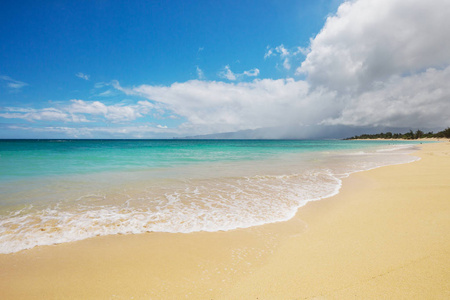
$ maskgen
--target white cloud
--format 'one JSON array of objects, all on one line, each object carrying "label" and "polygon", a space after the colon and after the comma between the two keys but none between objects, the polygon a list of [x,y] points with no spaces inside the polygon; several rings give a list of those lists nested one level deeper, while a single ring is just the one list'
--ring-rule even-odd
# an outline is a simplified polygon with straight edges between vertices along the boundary
[{"label": "white cloud", "polygon": [[89,80],[90,76],[90,75],[85,74],[81,72],[79,72],[74,75],[80,78],[85,80]]},{"label": "white cloud", "polygon": [[196,65],[196,70],[198,79],[200,80],[204,80],[205,78],[204,72],[197,66]]},{"label": "white cloud", "polygon": [[268,46],[267,45],[267,50],[264,56],[264,59],[266,59],[270,57],[274,54],[273,49],[272,49]]},{"label": "white cloud", "polygon": [[233,73],[228,65],[227,64],[224,68],[224,70],[219,73],[219,76],[223,78],[225,78],[231,81],[233,81],[237,79],[236,75]]},{"label": "white cloud", "polygon": [[288,57],[290,54],[290,52],[285,48],[283,44],[280,45],[275,48],[275,50],[278,54],[279,52],[279,55],[283,58]]},{"label": "white cloud", "polygon": [[447,82],[450,82],[450,66],[443,70],[432,69],[413,75],[404,77],[400,76],[393,76],[388,81],[380,83],[376,88],[363,92],[357,96],[349,97],[346,102],[346,106],[342,111],[339,117],[325,120],[323,124],[337,124],[367,126],[418,127],[439,128],[444,126],[448,126],[450,107],[450,87]]},{"label": "white cloud", "polygon": [[308,49],[305,49],[301,47],[296,47],[292,49],[288,49],[282,44],[274,48],[271,48],[267,45],[267,50],[264,56],[264,60],[272,56],[279,56],[282,61],[282,64],[284,69],[289,71],[290,70],[292,65],[292,61],[299,63],[300,56],[306,55],[308,53]]},{"label": "white cloud", "polygon": [[75,99],[71,100],[71,105],[66,109],[72,113],[92,114],[96,115],[101,114],[105,115],[108,113],[108,109],[106,105],[98,101],[88,102],[82,100],[78,100]]},{"label": "white cloud", "polygon": [[99,82],[94,84],[94,88],[99,89],[109,85],[111,84],[103,82]]},{"label": "white cloud", "polygon": [[230,65],[226,65],[222,71],[219,74],[220,77],[227,79],[231,81],[235,81],[241,79],[245,76],[251,77],[255,77],[259,75],[259,69],[255,68],[244,72],[239,74],[237,73],[232,72],[229,66]]},{"label": "white cloud", "polygon": [[256,77],[258,76],[260,72],[259,69],[255,68],[256,69],[247,70],[249,71],[244,71],[243,74],[244,75],[251,77]]},{"label": "white cloud", "polygon": [[138,108],[129,106],[121,106],[116,105],[112,106],[108,106],[108,112],[105,116],[106,119],[113,122],[121,122],[132,121],[143,116],[139,113]]},{"label": "white cloud", "polygon": [[67,121],[69,116],[65,113],[53,108],[46,108],[41,110],[34,112],[28,114],[28,118],[32,120],[36,120],[55,121]]},{"label": "white cloud", "polygon": [[58,133],[63,137],[88,138],[99,137],[99,136],[106,137],[140,138],[165,137],[160,133],[167,134],[177,134],[169,129],[163,130],[157,127],[148,125],[134,126],[107,127],[103,126],[78,127],[60,126],[53,126],[35,127],[20,125],[9,125],[8,128],[14,130],[42,133],[49,133],[53,136]]},{"label": "white cloud", "polygon": [[251,81],[250,82],[230,83],[211,81],[202,81],[194,80],[182,83],[175,83],[170,86],[159,86],[143,85],[132,88],[126,88],[116,85],[117,88],[130,95],[139,95],[163,104],[166,109],[172,111],[177,115],[184,117],[188,121],[179,129],[188,133],[203,133],[227,131],[282,125],[291,122],[315,123],[322,120],[324,116],[330,117],[335,116],[336,106],[329,100],[333,100],[332,94],[327,94],[318,90],[309,94],[307,82],[290,79],[273,80],[269,79]]},{"label": "white cloud", "polygon": [[103,97],[107,97],[114,96],[115,94],[113,90],[107,90],[105,91],[100,93],[96,96]]},{"label": "white cloud", "polygon": [[15,90],[19,90],[24,87],[28,85],[27,83],[20,81],[14,79],[8,76],[3,76],[5,75],[1,76],[0,75],[0,79],[5,81],[8,88]]},{"label": "white cloud", "polygon": [[99,101],[87,101],[74,99],[67,105],[60,105],[57,107],[51,107],[39,109],[31,108],[23,108],[7,107],[0,110],[0,117],[12,119],[22,119],[30,121],[50,121],[71,122],[75,123],[82,122],[91,122],[95,121],[117,123],[131,122],[153,112],[164,114],[165,110],[159,105],[154,105],[147,101],[139,101],[137,104],[125,105],[116,104],[112,105],[107,105]]},{"label": "white cloud", "polygon": [[19,89],[27,85],[27,84],[22,82],[16,81],[14,82],[9,82],[7,83],[8,87],[15,89]]},{"label": "white cloud", "polygon": [[35,111],[35,109],[31,108],[12,107],[11,107],[6,107],[2,109],[7,112],[26,113]]},{"label": "white cloud", "polygon": [[334,124],[408,126],[415,127],[436,126],[434,127],[448,126],[448,111],[450,111],[450,92],[447,86],[449,81],[450,45],[450,2],[446,0],[420,1],[384,0],[361,0],[345,2],[341,5],[335,15],[329,17],[320,33],[311,42],[310,51],[297,72],[306,74],[308,82],[315,88],[319,87],[337,92],[336,100],[345,103],[339,117],[328,119],[323,123]]},{"label": "white cloud", "polygon": [[161,125],[157,125],[157,128],[163,129],[167,129],[168,127],[164,125],[165,126]]},{"label": "white cloud", "polygon": [[17,112],[6,112],[4,113],[0,113],[0,117],[10,119],[26,119],[25,114]]},{"label": "white cloud", "polygon": [[55,108],[48,108],[38,109],[28,108],[26,109],[20,108],[9,107],[3,110],[6,112],[0,113],[0,117],[11,119],[22,119],[33,122],[38,121],[50,121],[73,122],[89,122],[84,116],[74,115],[59,109]]},{"label": "white cloud", "polygon": [[108,121],[115,122],[121,122],[132,121],[142,116],[139,112],[139,106],[133,106],[111,105],[108,106],[99,101],[88,102],[81,100],[71,100],[71,105],[65,109],[71,113],[77,113],[95,115],[103,115]]},{"label": "white cloud", "polygon": [[283,61],[283,66],[286,70],[290,70],[291,69],[291,65],[289,59],[287,58],[286,57]]},{"label": "white cloud", "polygon": [[341,5],[335,15],[329,17],[320,33],[312,40],[309,53],[297,72],[306,73],[310,82],[315,85],[320,85],[343,92],[353,92],[368,89],[379,81],[388,80],[391,75],[403,75],[407,76],[431,67],[443,68],[450,63],[450,1],[446,0],[423,1],[417,0],[406,1],[400,0],[361,0],[345,2]]}]

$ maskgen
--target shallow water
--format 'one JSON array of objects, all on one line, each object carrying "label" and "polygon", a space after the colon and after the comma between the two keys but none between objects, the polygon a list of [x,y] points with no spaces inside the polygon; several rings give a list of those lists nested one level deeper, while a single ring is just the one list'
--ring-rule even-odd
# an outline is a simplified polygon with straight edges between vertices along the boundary
[{"label": "shallow water", "polygon": [[183,232],[228,230],[287,220],[294,216],[298,208],[310,201],[321,199],[338,193],[342,178],[354,172],[370,169],[386,165],[411,162],[418,159],[409,155],[415,148],[414,144],[406,142],[378,141],[341,141],[217,140],[50,140],[41,141],[31,140],[5,141],[0,141],[0,253],[11,253],[41,245],[46,245],[79,240],[99,235],[152,232]]}]

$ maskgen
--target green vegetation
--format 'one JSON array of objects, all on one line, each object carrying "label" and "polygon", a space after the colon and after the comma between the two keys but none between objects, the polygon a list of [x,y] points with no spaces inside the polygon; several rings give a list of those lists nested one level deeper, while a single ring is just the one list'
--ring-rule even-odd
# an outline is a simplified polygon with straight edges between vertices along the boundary
[{"label": "green vegetation", "polygon": [[389,132],[376,134],[364,134],[359,136],[355,136],[350,138],[346,138],[346,140],[361,139],[405,139],[410,140],[422,138],[450,138],[450,126],[444,130],[437,133],[430,132],[426,133],[420,130],[415,131],[414,133],[411,129],[409,132],[401,134],[402,133],[393,133]]}]

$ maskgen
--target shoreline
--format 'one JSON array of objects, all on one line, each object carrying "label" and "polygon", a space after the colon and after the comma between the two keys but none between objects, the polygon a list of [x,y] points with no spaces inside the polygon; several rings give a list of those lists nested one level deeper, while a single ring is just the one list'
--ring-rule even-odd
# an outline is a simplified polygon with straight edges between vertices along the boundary
[{"label": "shoreline", "polygon": [[[14,199],[31,199],[40,192],[43,205],[36,210],[30,205],[8,211],[8,205],[2,208],[3,216],[0,221],[0,254],[8,254],[35,247],[77,241],[102,235],[137,234],[149,232],[188,233],[202,231],[212,232],[234,230],[289,220],[308,202],[327,198],[337,194],[341,186],[342,179],[352,173],[370,169],[385,165],[403,163],[411,158],[403,153],[417,150],[417,143],[378,142],[314,141],[304,143],[295,141],[301,145],[326,145],[323,150],[299,152],[278,153],[274,161],[270,156],[260,160],[243,160],[237,164],[233,162],[205,162],[184,166],[178,166],[175,172],[169,168],[161,173],[161,181],[153,168],[136,172],[126,170],[105,172],[88,172],[84,174],[62,174],[56,177],[46,176],[26,177],[11,185],[3,184],[6,202],[14,203]],[[29,193],[20,193],[29,186],[41,186],[46,189],[31,188]],[[185,175],[165,178],[167,171]],[[203,204],[217,206],[222,209],[203,209]],[[176,201],[171,208],[167,208],[172,200]],[[287,142],[288,150],[290,141],[282,141],[281,145]],[[146,199],[154,199],[150,205]],[[68,199],[61,202],[55,199]],[[198,217],[187,218],[193,214]],[[167,184],[174,178],[173,184]],[[211,194],[203,198],[206,192]],[[216,168],[216,172],[209,171]]]},{"label": "shoreline", "polygon": [[313,201],[300,208],[295,217],[288,221],[223,232],[198,232],[186,234],[154,233],[131,235],[103,236],[75,242],[51,246],[43,246],[10,254],[0,254],[0,294],[6,299],[82,298],[87,299],[141,298],[244,299],[279,299],[320,297],[331,298],[379,298],[387,295],[393,298],[445,298],[450,296],[450,264],[447,259],[450,252],[450,206],[446,198],[450,191],[450,146],[447,142],[421,145],[421,150],[412,154],[422,158],[412,163],[393,165],[352,174],[343,180],[341,191],[337,195],[318,201]]},{"label": "shoreline", "polygon": [[345,139],[343,140],[356,141],[372,141],[370,140],[377,141],[396,141],[415,142],[413,141],[422,142],[450,142],[450,139],[448,138],[429,138],[409,139],[395,139],[375,138],[371,139],[367,138],[369,139]]}]

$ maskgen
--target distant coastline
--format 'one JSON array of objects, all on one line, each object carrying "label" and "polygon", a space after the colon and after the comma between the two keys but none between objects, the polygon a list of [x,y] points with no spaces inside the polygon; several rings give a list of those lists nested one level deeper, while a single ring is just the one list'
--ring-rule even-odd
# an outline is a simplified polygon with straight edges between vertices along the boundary
[{"label": "distant coastline", "polygon": [[417,130],[416,132],[410,131],[406,133],[394,133],[390,132],[374,134],[368,134],[356,135],[349,138],[345,138],[345,140],[363,140],[372,139],[377,140],[381,139],[392,140],[416,140],[420,139],[431,140],[450,138],[450,127],[443,130],[436,133],[431,132],[425,133],[421,130]]}]

